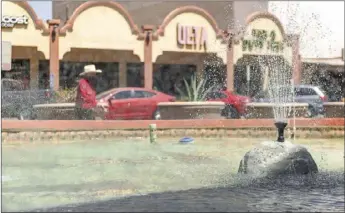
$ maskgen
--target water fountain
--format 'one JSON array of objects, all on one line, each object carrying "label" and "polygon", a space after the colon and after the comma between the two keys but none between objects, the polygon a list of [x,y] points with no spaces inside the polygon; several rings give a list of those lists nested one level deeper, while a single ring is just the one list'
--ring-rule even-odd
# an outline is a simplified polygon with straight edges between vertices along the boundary
[{"label": "water fountain", "polygon": [[284,134],[284,130],[288,123],[288,116],[290,112],[293,99],[293,89],[290,84],[292,76],[291,70],[282,57],[274,56],[267,57],[259,56],[258,61],[263,71],[266,70],[264,79],[266,79],[269,97],[273,104],[274,124],[277,130],[278,137],[276,141],[267,141],[260,144],[245,154],[244,158],[241,160],[238,172],[251,175],[255,177],[274,177],[278,175],[297,175],[317,173],[318,172],[318,168],[313,158],[306,148],[297,144],[293,144],[289,141],[285,140]]}]

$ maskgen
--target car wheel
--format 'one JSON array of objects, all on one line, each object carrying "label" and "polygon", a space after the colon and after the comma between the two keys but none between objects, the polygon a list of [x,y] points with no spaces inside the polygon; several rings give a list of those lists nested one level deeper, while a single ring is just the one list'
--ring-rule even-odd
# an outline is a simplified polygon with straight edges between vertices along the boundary
[{"label": "car wheel", "polygon": [[153,117],[153,120],[160,120],[161,118],[160,112],[157,110],[153,113],[152,119]]},{"label": "car wheel", "polygon": [[32,118],[32,111],[29,109],[22,109],[19,114],[18,119],[21,120],[31,120]]},{"label": "car wheel", "polygon": [[225,112],[225,114],[224,112],[226,118],[229,119],[239,119],[240,117],[239,113],[238,112],[233,106],[229,105],[230,106],[226,106],[225,110],[224,108]]},{"label": "car wheel", "polygon": [[308,109],[304,116],[306,118],[311,118],[312,117],[312,113],[311,113],[310,109]]},{"label": "car wheel", "polygon": [[311,118],[315,116],[315,110],[313,109],[314,108],[309,106],[306,112],[304,117],[307,118]]}]

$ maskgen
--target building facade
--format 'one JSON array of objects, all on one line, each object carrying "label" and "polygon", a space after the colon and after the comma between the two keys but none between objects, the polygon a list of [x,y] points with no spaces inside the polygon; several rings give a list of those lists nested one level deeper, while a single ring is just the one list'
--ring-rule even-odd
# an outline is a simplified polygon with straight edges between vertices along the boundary
[{"label": "building facade", "polygon": [[319,85],[325,92],[327,94],[329,101],[339,101],[345,97],[344,91],[343,89],[345,85],[344,58],[344,48],[342,51],[342,56],[330,58],[303,58],[302,61],[303,66],[301,71],[302,79],[302,83],[307,84]]},{"label": "building facade", "polygon": [[[255,12],[268,12],[268,1],[231,1],[227,0],[223,1],[212,1],[214,0],[206,1],[171,1],[167,0],[145,1],[130,1],[120,1],[118,2],[124,9],[130,13],[133,20],[138,26],[149,25],[157,26],[161,24],[166,16],[172,11],[178,8],[188,6],[194,6],[206,10],[215,20],[220,28],[223,29],[234,28],[243,25],[247,16]],[[65,24],[67,20],[71,17],[73,13],[79,6],[88,1],[53,1],[53,5],[52,10],[53,18],[61,20],[61,24]]]},{"label": "building facade", "polygon": [[[188,80],[193,76],[203,76],[213,82],[229,89],[244,92],[243,85],[252,84],[252,91],[245,91],[249,94],[265,88],[265,76],[269,76],[269,72],[253,62],[261,58],[278,58],[286,62],[292,71],[291,75],[297,83],[301,80],[300,69],[299,43],[297,35],[287,35],[279,20],[273,15],[267,12],[251,10],[250,3],[230,2],[232,9],[229,13],[232,21],[224,21],[217,12],[209,12],[213,7],[207,8],[207,2],[197,2],[205,6],[188,5],[182,6],[172,2],[161,2],[149,5],[146,1],[142,3],[147,5],[141,6],[130,2],[98,1],[85,2],[77,6],[63,23],[58,19],[49,20],[46,24],[42,22],[26,2],[3,2],[4,11],[15,11],[10,15],[21,16],[26,15],[29,21],[26,27],[17,26],[11,30],[1,32],[4,40],[11,41],[13,48],[13,58],[24,58],[14,48],[31,47],[38,52],[43,53],[28,54],[30,65],[30,83],[31,87],[37,87],[40,81],[49,82],[49,86],[55,89],[73,88],[76,84],[77,77],[85,64],[94,64],[103,71],[99,78],[96,90],[99,92],[115,87],[136,86],[141,87],[154,88],[167,93],[176,94],[175,87],[183,84],[184,79]],[[154,7],[160,7],[167,7],[158,19]],[[244,68],[250,67],[250,76],[246,78]],[[247,5],[245,12],[236,12],[235,8],[241,8]],[[20,39],[27,34],[33,39]],[[239,22],[233,21],[235,17],[241,17]],[[147,7],[152,12],[141,12]],[[219,3],[218,7],[224,10],[224,6]],[[242,30],[239,26],[245,26]]]},{"label": "building facade", "polygon": [[48,25],[38,18],[34,10],[29,5],[27,2],[18,2],[14,3],[5,0],[2,4],[3,11],[2,16],[2,40],[5,41],[10,42],[12,46],[12,69],[9,71],[2,71],[2,77],[24,80],[28,87],[32,87],[34,88],[39,86],[39,80],[41,73],[38,71],[42,68],[44,61],[49,60],[50,54],[49,41],[48,43],[49,35]]}]

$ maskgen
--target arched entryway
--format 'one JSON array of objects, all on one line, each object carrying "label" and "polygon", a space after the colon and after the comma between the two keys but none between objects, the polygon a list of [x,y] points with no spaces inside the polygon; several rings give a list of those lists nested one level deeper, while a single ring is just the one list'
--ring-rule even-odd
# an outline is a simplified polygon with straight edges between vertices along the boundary
[{"label": "arched entryway", "polygon": [[[226,64],[226,45],[224,39],[223,31],[219,29],[213,17],[206,11],[200,8],[193,6],[186,6],[176,9],[168,14],[153,36],[154,41],[152,45],[153,79],[153,87],[176,96],[177,96],[175,87],[184,87],[183,79],[190,81],[193,75],[206,80],[205,73],[205,69],[209,70],[207,75],[210,76],[211,69],[209,64],[205,63],[207,59],[211,58],[211,55],[216,57],[223,65]],[[165,86],[162,90],[157,82]]]},{"label": "arched entryway", "polygon": [[263,90],[267,90],[269,85],[278,84],[280,80],[282,84],[290,84],[292,78],[294,77],[298,80],[299,71],[298,40],[298,36],[286,35],[283,27],[279,20],[273,14],[258,12],[248,16],[246,23],[246,28],[241,37],[236,39],[235,40],[232,47],[234,58],[234,87],[236,92],[240,94],[252,97]]},{"label": "arched entryway", "polygon": [[79,6],[74,12],[66,24],[60,30],[59,45],[60,71],[60,86],[64,88],[68,88],[75,84],[76,78],[86,64],[95,64],[97,68],[103,71],[100,75],[99,82],[96,87],[97,93],[114,87],[137,86],[142,86],[144,54],[143,42],[139,37],[141,36],[139,28],[134,24],[133,20],[127,11],[118,3],[111,1],[89,1]]},{"label": "arched entryway", "polygon": [[237,61],[234,73],[235,80],[234,85],[236,93],[247,96],[252,97],[261,92],[262,91],[267,90],[269,85],[275,84],[274,80],[279,81],[283,84],[288,84],[292,76],[292,69],[288,62],[281,56],[264,56],[246,55]]}]

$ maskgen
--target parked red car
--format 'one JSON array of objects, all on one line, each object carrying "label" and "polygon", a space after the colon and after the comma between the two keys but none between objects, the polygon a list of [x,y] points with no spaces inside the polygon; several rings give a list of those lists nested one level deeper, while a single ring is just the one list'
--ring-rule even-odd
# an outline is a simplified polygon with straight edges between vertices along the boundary
[{"label": "parked red car", "polygon": [[103,119],[112,120],[118,119],[122,120],[141,119],[160,119],[160,115],[157,109],[157,104],[161,102],[172,102],[176,100],[175,97],[153,90],[142,88],[116,88],[101,93],[96,96],[97,101],[98,105],[97,115]]},{"label": "parked red car", "polygon": [[221,101],[225,103],[226,105],[223,111],[222,112],[222,116],[224,116],[228,118],[239,118],[246,115],[246,104],[250,102],[250,98],[245,96],[241,96],[226,90],[222,90],[224,91],[213,91],[209,93],[206,97],[207,101]]}]

